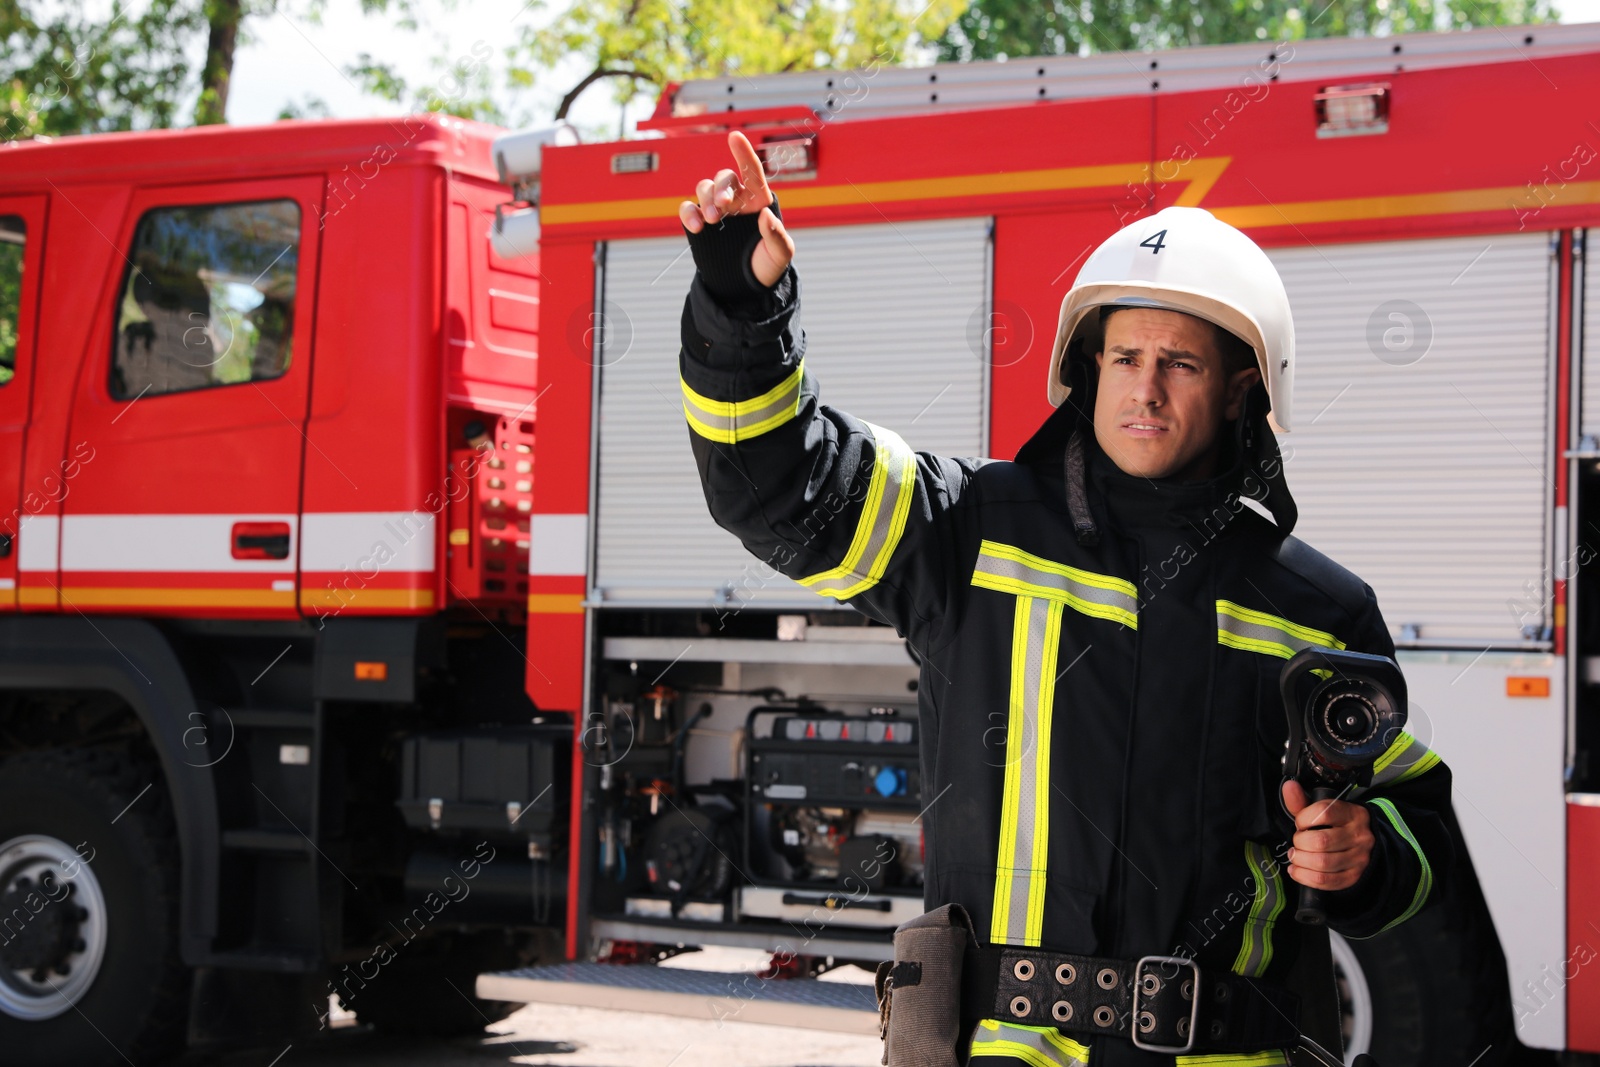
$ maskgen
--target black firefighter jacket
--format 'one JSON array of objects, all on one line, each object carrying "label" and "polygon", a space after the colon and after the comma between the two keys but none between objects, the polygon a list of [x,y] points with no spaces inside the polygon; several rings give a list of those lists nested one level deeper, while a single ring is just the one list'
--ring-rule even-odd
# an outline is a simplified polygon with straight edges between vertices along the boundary
[{"label": "black firefighter jacket", "polygon": [[[1277,800],[1288,724],[1276,684],[1284,659],[1312,644],[1390,656],[1394,646],[1368,586],[1238,501],[1242,462],[1213,483],[1181,485],[1127,477],[1100,455],[1084,413],[1064,403],[1011,462],[916,453],[894,432],[825,405],[806,365],[799,281],[792,267],[770,292],[733,264],[750,249],[727,225],[690,239],[699,269],[683,311],[680,371],[690,436],[711,515],[761,560],[812,589],[895,628],[919,655],[927,907],[959,902],[988,942],[1127,958],[1150,954],[1193,956],[1203,966],[1288,983],[1304,948],[1320,964],[1311,999],[1333,997],[1325,936],[1293,921],[1296,888],[1282,863],[1291,827]],[[1370,866],[1356,887],[1328,896],[1331,926],[1347,936],[1370,936],[1418,913],[1451,863],[1451,842],[1438,813],[1449,807],[1449,771],[1422,743],[1404,735],[1381,760],[1370,788],[1358,791],[1377,839]],[[1171,1063],[1109,1036],[1088,1040],[986,1022],[976,1030],[971,1052],[978,1063]],[[1208,1058],[1235,1067],[1282,1063],[1281,1053]],[[1283,490],[1281,471],[1265,470],[1261,478]]]}]

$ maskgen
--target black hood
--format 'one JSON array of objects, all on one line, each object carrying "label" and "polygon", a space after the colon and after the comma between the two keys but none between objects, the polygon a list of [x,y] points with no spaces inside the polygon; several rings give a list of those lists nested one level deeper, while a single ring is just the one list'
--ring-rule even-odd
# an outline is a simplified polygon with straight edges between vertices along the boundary
[{"label": "black hood", "polygon": [[[1079,351],[1073,351],[1066,362],[1071,393],[1017,452],[1015,462],[1047,470],[1065,470],[1066,490],[1078,542],[1093,545],[1099,534],[1088,508],[1085,469],[1085,442],[1094,442],[1093,413],[1095,383],[1092,365]],[[1287,537],[1297,524],[1298,510],[1287,485],[1281,453],[1267,419],[1269,400],[1264,386],[1258,383],[1248,392],[1242,414],[1232,423],[1234,434],[1227,452],[1232,461],[1225,473],[1216,479],[1228,494],[1257,500],[1270,513],[1280,532]]]}]

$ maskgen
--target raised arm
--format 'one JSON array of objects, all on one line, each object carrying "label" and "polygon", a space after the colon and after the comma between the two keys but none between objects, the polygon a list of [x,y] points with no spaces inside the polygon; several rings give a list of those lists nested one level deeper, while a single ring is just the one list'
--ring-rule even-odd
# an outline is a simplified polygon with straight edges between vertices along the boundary
[{"label": "raised arm", "polygon": [[680,366],[685,414],[708,506],[714,519],[768,565],[822,595],[846,602],[900,630],[924,654],[937,637],[960,562],[952,512],[968,485],[974,461],[955,461],[912,451],[897,434],[820,403],[817,381],[805,368],[806,338],[799,324],[800,282],[790,262],[795,251],[756,153],[742,132],[728,136],[736,166],[698,184],[696,201],[683,201],[679,211],[697,267],[683,315]]}]

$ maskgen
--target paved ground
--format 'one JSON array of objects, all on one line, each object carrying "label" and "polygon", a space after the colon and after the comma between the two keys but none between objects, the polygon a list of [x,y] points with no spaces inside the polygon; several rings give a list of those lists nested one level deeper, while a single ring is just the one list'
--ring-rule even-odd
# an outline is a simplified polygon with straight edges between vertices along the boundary
[{"label": "paved ground", "polygon": [[[876,1038],[746,1023],[705,1021],[561,1006],[529,1005],[474,1038],[431,1041],[388,1037],[355,1024],[340,1027],[317,1040],[194,1056],[184,1062],[199,1067],[462,1067],[488,1067],[495,1064],[550,1065],[554,1067],[878,1067],[882,1048]],[[710,970],[758,969],[765,958],[735,950],[713,949],[668,961],[668,965]],[[870,975],[852,967],[825,975],[826,980],[870,983]]]}]

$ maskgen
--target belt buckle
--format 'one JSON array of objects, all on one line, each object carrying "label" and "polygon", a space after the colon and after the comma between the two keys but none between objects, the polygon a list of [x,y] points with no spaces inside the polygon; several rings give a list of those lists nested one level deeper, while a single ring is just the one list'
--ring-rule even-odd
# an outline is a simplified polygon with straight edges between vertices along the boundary
[{"label": "belt buckle", "polygon": [[[1197,1036],[1196,1032],[1201,995],[1200,984],[1200,968],[1193,959],[1171,956],[1149,955],[1140,958],[1135,965],[1132,983],[1132,1024],[1129,1029],[1132,1043],[1142,1050],[1164,1054],[1182,1054],[1191,1052],[1195,1046]],[[1141,978],[1148,966],[1154,964],[1170,964],[1188,968],[1192,975],[1193,989],[1185,1044],[1176,1046],[1159,1045],[1143,1040],[1140,1034],[1139,1021],[1141,1014],[1142,986]]]}]

